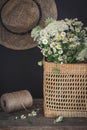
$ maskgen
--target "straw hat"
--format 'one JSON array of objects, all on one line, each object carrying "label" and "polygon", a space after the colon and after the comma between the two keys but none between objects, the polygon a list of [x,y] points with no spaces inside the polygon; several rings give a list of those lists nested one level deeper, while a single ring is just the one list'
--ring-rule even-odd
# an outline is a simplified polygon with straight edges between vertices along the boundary
[{"label": "straw hat", "polygon": [[37,43],[34,43],[32,38],[31,37],[31,31],[36,25],[41,24],[39,25],[44,26],[44,21],[49,17],[53,17],[51,18],[57,19],[57,10],[55,0],[21,0],[0,0],[0,44],[8,48],[16,50],[20,50],[29,49],[34,47],[37,46]]}]

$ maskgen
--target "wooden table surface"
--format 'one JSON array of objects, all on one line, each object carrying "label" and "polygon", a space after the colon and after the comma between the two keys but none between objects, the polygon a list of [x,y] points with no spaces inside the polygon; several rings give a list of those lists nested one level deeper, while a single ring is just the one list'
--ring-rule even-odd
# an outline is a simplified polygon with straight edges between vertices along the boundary
[{"label": "wooden table surface", "polygon": [[[44,117],[43,110],[43,100],[41,99],[36,99],[38,100],[34,100],[34,103],[32,107],[27,110],[29,111],[26,111],[24,110],[11,113],[6,113],[2,111],[0,111],[0,130],[87,130],[87,118],[64,118],[64,121],[59,123],[54,123],[54,119],[52,118],[48,118]],[[37,112],[37,116],[33,117],[28,117],[28,112],[29,114],[32,110],[36,110]],[[25,119],[19,119],[21,118],[15,119],[16,116],[20,117],[22,114],[26,115],[27,118]]]}]

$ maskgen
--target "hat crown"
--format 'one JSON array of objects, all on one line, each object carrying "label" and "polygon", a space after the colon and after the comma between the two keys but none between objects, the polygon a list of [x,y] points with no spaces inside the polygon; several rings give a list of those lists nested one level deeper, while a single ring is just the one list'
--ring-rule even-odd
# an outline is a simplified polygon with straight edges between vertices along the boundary
[{"label": "hat crown", "polygon": [[31,31],[34,26],[39,25],[43,27],[45,26],[44,20],[45,21],[48,17],[50,18],[57,19],[57,8],[55,0],[0,0],[0,34],[0,45],[1,45],[7,48],[15,50],[23,50],[32,48],[37,46],[38,45],[36,41],[35,43],[31,37]]},{"label": "hat crown", "polygon": [[17,33],[22,33],[27,32],[33,28],[35,26],[36,26],[39,20],[40,14],[39,9],[37,3],[33,0],[9,0],[10,1],[6,2],[2,9],[1,14],[2,22],[5,27],[12,32]]}]

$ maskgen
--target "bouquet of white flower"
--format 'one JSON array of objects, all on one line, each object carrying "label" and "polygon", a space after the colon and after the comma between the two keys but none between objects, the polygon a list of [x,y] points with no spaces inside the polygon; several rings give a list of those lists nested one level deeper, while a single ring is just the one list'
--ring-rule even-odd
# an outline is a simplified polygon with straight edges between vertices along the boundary
[{"label": "bouquet of white flower", "polygon": [[87,28],[83,26],[83,23],[76,18],[74,19],[70,19],[58,20],[58,21],[51,19],[47,19],[46,22],[46,27],[42,29],[40,26],[35,27],[32,31],[31,33],[31,37],[36,41],[38,42],[38,46],[41,50],[42,54],[46,57],[46,60],[50,62],[61,63],[76,63],[80,61],[82,61],[86,62],[87,60]]}]

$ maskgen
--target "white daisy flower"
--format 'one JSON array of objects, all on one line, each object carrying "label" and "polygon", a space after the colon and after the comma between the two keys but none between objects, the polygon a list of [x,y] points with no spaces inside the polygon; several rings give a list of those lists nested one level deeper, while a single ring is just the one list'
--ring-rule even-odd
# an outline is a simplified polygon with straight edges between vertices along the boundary
[{"label": "white daisy flower", "polygon": [[53,48],[53,52],[56,53],[57,49],[56,51],[56,48]]},{"label": "white daisy flower", "polygon": [[61,49],[62,48],[60,44],[56,46],[57,49]]},{"label": "white daisy flower", "polygon": [[53,41],[50,45],[51,48],[55,47],[55,43]]},{"label": "white daisy flower", "polygon": [[73,38],[70,38],[69,41],[72,42],[73,40]]},{"label": "white daisy flower", "polygon": [[66,34],[65,32],[61,32],[61,37],[64,38],[65,38]]},{"label": "white daisy flower", "polygon": [[75,30],[76,32],[80,32],[80,29],[79,28],[75,28]]},{"label": "white daisy flower", "polygon": [[68,42],[68,38],[64,38],[63,43],[67,43]]},{"label": "white daisy flower", "polygon": [[63,61],[63,57],[61,56],[59,56],[58,59],[59,61]]},{"label": "white daisy flower", "polygon": [[61,35],[56,35],[55,39],[59,41],[61,40]]},{"label": "white daisy flower", "polygon": [[42,49],[41,52],[42,52],[44,56],[46,56],[46,52],[47,50],[46,49]]},{"label": "white daisy flower", "polygon": [[79,40],[78,42],[77,40],[76,45],[79,46],[80,44]]},{"label": "white daisy flower", "polygon": [[48,42],[48,40],[47,39],[43,39],[42,42],[45,46]]},{"label": "white daisy flower", "polygon": [[67,59],[67,55],[63,55],[63,59],[66,60]]},{"label": "white daisy flower", "polygon": [[63,50],[61,48],[58,52],[58,54],[63,54]]},{"label": "white daisy flower", "polygon": [[50,49],[48,52],[49,55],[53,53],[52,52]]}]

